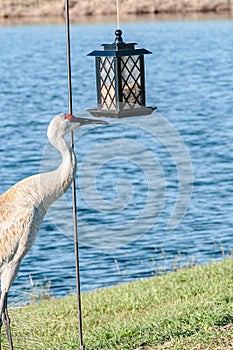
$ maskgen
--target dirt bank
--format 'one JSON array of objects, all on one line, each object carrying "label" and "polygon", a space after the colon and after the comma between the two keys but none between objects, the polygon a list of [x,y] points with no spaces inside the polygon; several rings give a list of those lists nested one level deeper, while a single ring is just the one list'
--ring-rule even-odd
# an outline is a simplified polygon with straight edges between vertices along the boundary
[{"label": "dirt bank", "polygon": [[[142,0],[138,1],[134,0],[120,0],[120,15],[133,14],[147,14],[170,13],[210,12],[233,11],[233,0]],[[37,17],[51,17],[64,16],[64,0],[54,0],[50,1],[42,0],[0,0],[0,18],[14,18]],[[83,16],[96,16],[111,15],[116,13],[116,1],[107,2],[104,0],[70,0],[70,10],[71,20]]]}]

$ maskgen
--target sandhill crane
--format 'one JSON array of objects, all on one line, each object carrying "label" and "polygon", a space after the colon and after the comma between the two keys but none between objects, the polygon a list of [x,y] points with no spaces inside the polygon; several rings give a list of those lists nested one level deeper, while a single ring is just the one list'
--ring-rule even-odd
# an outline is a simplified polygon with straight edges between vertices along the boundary
[{"label": "sandhill crane", "polygon": [[[18,272],[22,260],[33,244],[42,221],[47,211],[51,204],[67,191],[71,184],[76,172],[76,159],[74,151],[65,140],[64,135],[78,127],[87,124],[109,124],[101,120],[78,118],[70,114],[59,114],[50,122],[47,133],[50,143],[59,150],[62,156],[62,161],[60,165],[56,170],[28,177],[19,182],[2,194],[0,196],[0,265],[1,287],[0,310],[0,332],[3,323],[5,325],[10,350],[14,350],[10,328],[10,321],[7,310],[7,294]],[[1,347],[1,338],[0,340],[0,349]]]}]

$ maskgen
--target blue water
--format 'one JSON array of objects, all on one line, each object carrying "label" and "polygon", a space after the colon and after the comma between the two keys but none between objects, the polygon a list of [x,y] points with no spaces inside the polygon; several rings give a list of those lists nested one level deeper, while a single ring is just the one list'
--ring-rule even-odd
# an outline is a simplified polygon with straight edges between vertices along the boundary
[{"label": "blue water", "polygon": [[[78,191],[78,214],[80,242],[80,267],[82,291],[88,291],[98,288],[154,275],[162,270],[170,270],[178,257],[180,265],[189,262],[206,263],[223,258],[232,251],[233,153],[232,131],[233,125],[233,20],[216,21],[175,21],[122,23],[125,41],[132,41],[154,52],[146,57],[147,104],[158,106],[158,114],[129,121],[114,121],[107,127],[86,128],[77,130],[75,147],[79,163],[78,174],[82,191]],[[0,27],[0,122],[0,193],[4,191],[22,178],[47,169],[57,154],[48,147],[46,131],[50,118],[59,113],[68,111],[67,94],[65,32],[63,25],[26,25]],[[50,290],[53,295],[61,297],[75,290],[75,263],[72,233],[71,196],[70,190],[62,201],[58,202],[44,220],[34,246],[23,261],[19,274],[11,289],[11,299],[16,303],[24,300],[25,292],[30,292],[30,275],[35,283],[51,282]],[[100,44],[113,41],[115,26],[111,24],[73,25],[71,29],[72,52],[73,92],[74,111],[82,115],[84,110],[95,105],[94,59],[85,57],[90,51],[100,48]],[[177,228],[167,230],[180,190],[182,195],[182,200],[171,223]],[[144,217],[140,215],[149,203],[149,208]],[[97,181],[93,183],[93,172]],[[182,180],[182,188],[178,187]]]}]

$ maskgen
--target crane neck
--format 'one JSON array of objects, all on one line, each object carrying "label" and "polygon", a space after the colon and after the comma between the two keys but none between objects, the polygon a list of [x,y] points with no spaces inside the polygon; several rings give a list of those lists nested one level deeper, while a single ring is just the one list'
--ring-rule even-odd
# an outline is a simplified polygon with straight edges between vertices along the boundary
[{"label": "crane neck", "polygon": [[65,193],[70,186],[75,176],[76,172],[76,163],[77,165],[76,157],[74,151],[65,139],[64,136],[56,133],[53,137],[49,139],[50,143],[59,151],[62,157],[61,163],[56,170],[43,174],[41,174],[41,185],[44,208],[47,210],[50,205]]}]

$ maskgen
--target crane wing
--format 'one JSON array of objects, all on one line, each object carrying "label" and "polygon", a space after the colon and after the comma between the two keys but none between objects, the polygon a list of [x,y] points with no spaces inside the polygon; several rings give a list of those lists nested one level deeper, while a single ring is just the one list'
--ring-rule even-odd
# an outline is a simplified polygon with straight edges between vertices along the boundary
[{"label": "crane wing", "polygon": [[18,249],[19,245],[25,246],[24,247],[27,252],[30,248],[30,246],[27,250],[27,240],[33,219],[34,214],[31,207],[26,208],[25,206],[19,205],[22,200],[25,202],[25,198],[18,199],[17,191],[13,187],[7,191],[0,196],[0,266],[5,262],[10,262],[15,255]]}]

